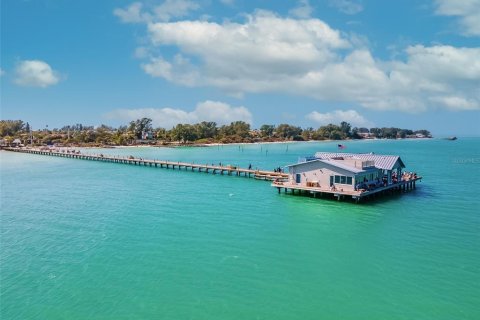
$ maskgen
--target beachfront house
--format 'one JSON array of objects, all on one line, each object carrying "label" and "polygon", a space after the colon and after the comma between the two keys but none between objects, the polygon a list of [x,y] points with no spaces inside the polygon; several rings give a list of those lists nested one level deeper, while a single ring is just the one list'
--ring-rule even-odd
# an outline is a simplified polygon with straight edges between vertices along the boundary
[{"label": "beachfront house", "polygon": [[154,135],[152,131],[142,131],[142,135],[141,133],[142,140],[152,140],[154,137]]},{"label": "beachfront house", "polygon": [[14,139],[12,143],[10,144],[15,147],[22,146],[22,144],[21,140],[17,138],[18,139]]},{"label": "beachfront house", "polygon": [[401,177],[401,171],[405,166],[399,156],[389,155],[378,155],[371,153],[362,154],[317,152],[314,156],[301,159],[298,163],[287,166],[289,174],[289,184],[293,185],[318,188],[328,190],[354,191],[371,189],[392,184],[398,182],[397,177]]}]

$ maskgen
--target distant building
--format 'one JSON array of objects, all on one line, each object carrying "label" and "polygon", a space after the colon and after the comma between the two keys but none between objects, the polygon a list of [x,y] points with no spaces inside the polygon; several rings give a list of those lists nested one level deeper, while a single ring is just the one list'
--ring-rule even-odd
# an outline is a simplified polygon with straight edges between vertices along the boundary
[{"label": "distant building", "polygon": [[261,135],[261,131],[258,129],[253,129],[249,131],[250,136],[255,137],[260,137]]},{"label": "distant building", "polygon": [[153,139],[153,132],[151,131],[142,131],[142,140],[149,140]]},{"label": "distant building", "polygon": [[362,154],[344,153],[337,153],[317,152],[315,156],[306,158],[295,164],[287,166],[289,173],[289,184],[326,189],[328,188],[346,191],[354,191],[360,188],[369,188],[370,185],[378,186],[391,184],[397,177],[401,177],[401,171],[405,166],[399,156],[391,155]]},{"label": "distant building", "polygon": [[373,135],[371,133],[367,132],[358,132],[357,134],[364,139],[372,139],[373,137]]},{"label": "distant building", "polygon": [[18,139],[16,139],[12,142],[12,146],[18,147],[18,146],[22,145],[22,144],[21,140],[17,138]]}]

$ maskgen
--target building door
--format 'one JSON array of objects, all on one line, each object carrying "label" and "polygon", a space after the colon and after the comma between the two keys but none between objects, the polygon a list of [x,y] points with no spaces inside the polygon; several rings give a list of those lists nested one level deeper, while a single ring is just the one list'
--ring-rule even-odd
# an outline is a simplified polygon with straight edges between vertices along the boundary
[{"label": "building door", "polygon": [[330,187],[334,185],[334,176],[330,176]]},{"label": "building door", "polygon": [[301,183],[301,174],[296,174],[296,183]]}]

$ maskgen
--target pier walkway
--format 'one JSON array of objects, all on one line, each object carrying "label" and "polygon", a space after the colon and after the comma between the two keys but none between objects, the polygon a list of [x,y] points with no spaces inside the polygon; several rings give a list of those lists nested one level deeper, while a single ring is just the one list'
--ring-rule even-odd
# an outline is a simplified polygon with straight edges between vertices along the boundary
[{"label": "pier walkway", "polygon": [[59,157],[86,160],[125,164],[154,167],[159,168],[185,170],[215,174],[241,176],[263,180],[272,181],[277,180],[284,180],[288,178],[288,174],[279,172],[241,168],[234,166],[221,166],[205,164],[198,164],[192,163],[157,160],[129,157],[111,156],[100,154],[93,155],[67,150],[60,151],[36,149],[32,148],[12,148],[8,147],[3,149],[7,151]]},{"label": "pier walkway", "polygon": [[314,197],[328,195],[332,196],[338,200],[349,198],[358,203],[361,199],[372,199],[382,195],[391,194],[398,192],[405,192],[416,189],[416,182],[421,181],[422,177],[418,175],[418,177],[406,179],[395,183],[388,184],[388,185],[368,190],[349,191],[341,189],[336,189],[313,187],[297,184],[292,182],[280,181],[275,181],[270,185],[277,188],[279,194],[283,188],[286,194],[289,190],[293,195],[297,190],[299,194],[308,194]]}]

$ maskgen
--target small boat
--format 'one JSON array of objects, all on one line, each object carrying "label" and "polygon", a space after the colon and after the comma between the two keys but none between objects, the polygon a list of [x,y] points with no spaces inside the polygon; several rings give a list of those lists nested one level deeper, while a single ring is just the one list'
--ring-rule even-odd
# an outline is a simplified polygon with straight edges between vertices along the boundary
[{"label": "small boat", "polygon": [[450,141],[457,140],[457,137],[455,136],[450,137],[446,138],[446,140],[452,140]]}]

